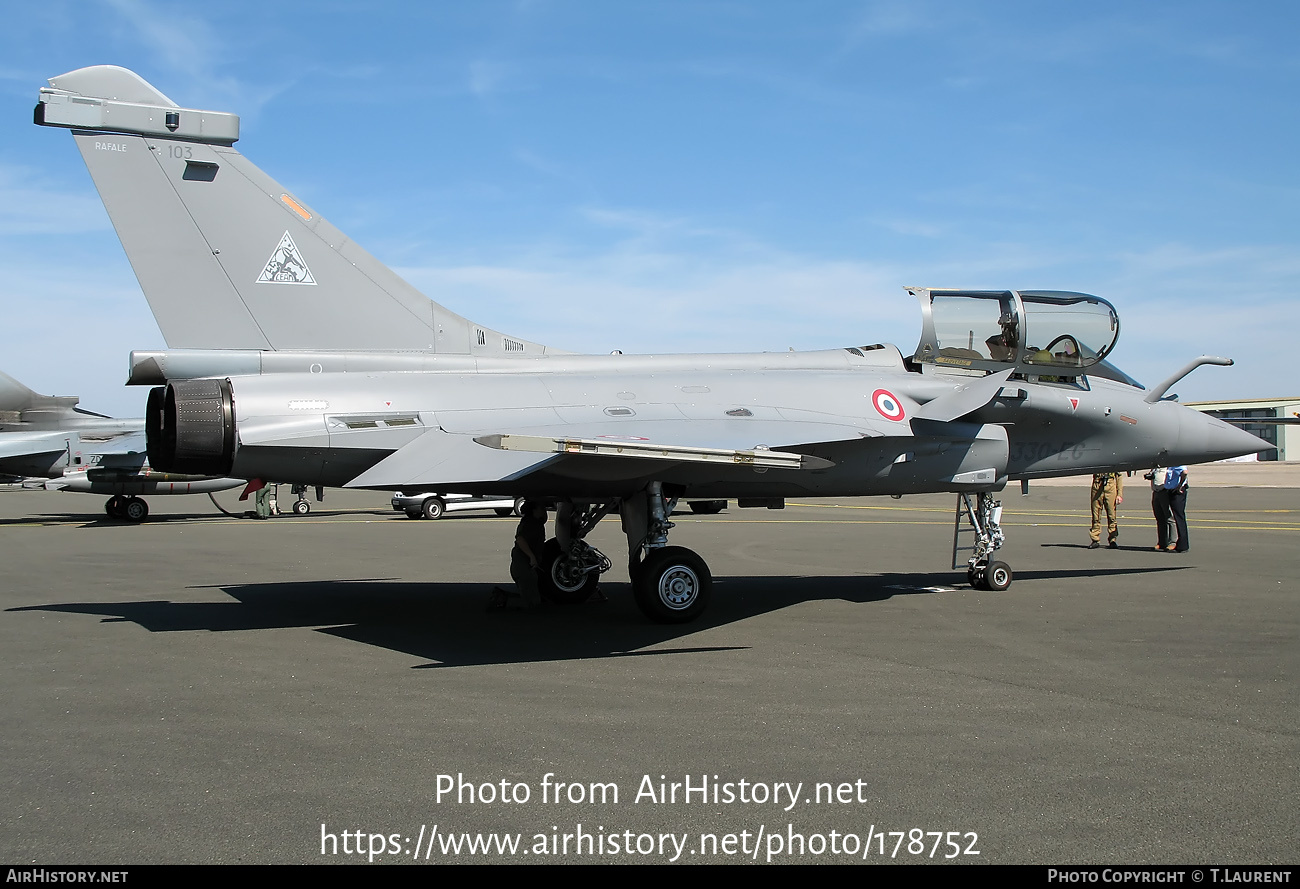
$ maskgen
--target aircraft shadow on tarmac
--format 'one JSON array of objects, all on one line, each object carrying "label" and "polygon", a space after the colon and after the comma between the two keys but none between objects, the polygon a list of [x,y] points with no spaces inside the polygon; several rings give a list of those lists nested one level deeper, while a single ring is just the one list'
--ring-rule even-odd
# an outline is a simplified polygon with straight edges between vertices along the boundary
[{"label": "aircraft shadow on tarmac", "polygon": [[[104,622],[133,622],[150,632],[235,631],[298,627],[426,659],[415,669],[621,657],[664,656],[741,649],[749,646],[661,646],[722,626],[808,602],[840,600],[864,605],[900,596],[972,593],[952,572],[929,574],[885,574],[870,576],[716,577],[710,609],[700,620],[686,625],[649,624],[635,607],[628,583],[604,583],[607,602],[543,608],[535,612],[484,612],[492,585],[472,583],[416,583],[383,578],[217,586],[236,601],[224,602],[143,601],[114,603],[60,603],[7,609],[11,612],[44,611],[104,616]],[[1044,593],[1054,589],[1052,582],[1073,578],[1139,574],[1183,570],[1183,566],[1027,571],[1016,576],[1019,590],[1041,580]]]}]

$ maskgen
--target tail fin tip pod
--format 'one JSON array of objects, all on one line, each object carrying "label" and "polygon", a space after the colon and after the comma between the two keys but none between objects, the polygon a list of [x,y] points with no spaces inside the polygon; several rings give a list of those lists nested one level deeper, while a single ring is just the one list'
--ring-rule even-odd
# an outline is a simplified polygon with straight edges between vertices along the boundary
[{"label": "tail fin tip pod", "polygon": [[70,128],[169,348],[274,350],[414,351],[485,356],[538,356],[548,349],[472,322],[429,299],[330,224],[233,148],[240,135],[237,115],[181,107],[130,70],[113,66],[94,66],[54,77],[41,92],[35,115],[37,125]]},{"label": "tail fin tip pod", "polygon": [[118,66],[102,65],[78,69],[49,79],[50,88],[76,94],[83,97],[91,96],[113,101],[149,105],[177,107],[175,103],[134,72]]}]

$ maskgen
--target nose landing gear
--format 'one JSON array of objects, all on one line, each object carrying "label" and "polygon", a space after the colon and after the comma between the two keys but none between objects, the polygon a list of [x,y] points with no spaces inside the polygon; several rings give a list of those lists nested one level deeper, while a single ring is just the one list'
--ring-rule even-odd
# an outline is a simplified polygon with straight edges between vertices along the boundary
[{"label": "nose landing gear", "polygon": [[[972,588],[999,591],[1006,590],[1011,584],[1013,576],[1010,566],[1005,562],[993,560],[991,555],[1005,543],[1005,536],[999,524],[1002,510],[1000,501],[995,500],[990,492],[977,492],[976,503],[972,506],[970,493],[958,493],[953,536],[953,568],[958,569],[965,565],[967,579]],[[968,546],[962,546],[962,537],[966,534],[974,534],[974,542]],[[968,550],[970,555],[963,564],[959,556]]]}]

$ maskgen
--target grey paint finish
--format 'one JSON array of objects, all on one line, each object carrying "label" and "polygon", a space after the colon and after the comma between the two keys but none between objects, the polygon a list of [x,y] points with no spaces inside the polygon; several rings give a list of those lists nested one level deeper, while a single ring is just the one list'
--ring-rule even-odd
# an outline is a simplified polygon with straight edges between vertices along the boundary
[{"label": "grey paint finish", "polygon": [[[232,380],[243,445],[306,444],[324,446],[320,433],[335,415],[375,416],[419,410],[424,427],[392,455],[354,478],[332,478],[328,484],[383,488],[429,487],[534,491],[529,472],[564,473],[553,492],[580,489],[585,494],[629,495],[649,477],[686,486],[688,496],[726,497],[894,493],[995,488],[1011,479],[1083,474],[1102,470],[1147,468],[1158,463],[1196,462],[1247,452],[1261,446],[1254,436],[1171,403],[1146,404],[1140,390],[1101,379],[1088,391],[1044,384],[1017,384],[1010,397],[999,380],[980,389],[979,406],[957,421],[927,419],[924,406],[944,398],[961,398],[969,377],[935,390],[935,380],[916,374],[888,374],[866,368],[837,373],[822,370],[711,374],[707,393],[684,393],[702,374],[686,371],[629,377],[610,370],[602,375],[590,367],[583,374],[465,373],[289,374],[237,377]],[[760,446],[819,456],[835,462],[835,468],[790,473],[682,465],[605,467],[611,457],[566,455],[560,462],[539,454],[501,455],[469,441],[474,437],[499,434],[638,441],[709,448],[749,449]],[[392,429],[328,436],[330,448],[392,446]],[[891,421],[876,408],[872,395],[886,389],[902,408],[904,418]],[[604,408],[613,405],[629,413],[612,417]],[[519,371],[551,359],[515,363]],[[624,389],[637,389],[634,399],[617,399]],[[742,404],[749,416],[727,415]],[[618,358],[604,358],[605,366],[617,366]],[[982,470],[994,470],[990,476],[969,477]]]},{"label": "grey paint finish", "polygon": [[[70,122],[56,115],[60,107],[106,100],[120,88],[134,98],[166,99],[133,74],[117,69],[87,68],[51,79],[70,95],[43,89],[40,99],[46,125],[91,127],[98,132],[76,132],[77,141],[168,345],[177,348],[422,350],[441,353],[495,355],[545,353],[544,347],[475,324],[429,300],[230,147],[207,135],[188,137],[183,126],[171,132],[105,116]],[[297,256],[293,275],[270,274],[277,251],[290,240]],[[202,112],[178,109],[181,123]]]},{"label": "grey paint finish", "polygon": [[175,103],[133,71],[118,66],[105,65],[83,68],[50,78],[49,83],[52,88],[83,96],[95,96],[110,100],[134,104],[177,107]]},{"label": "grey paint finish", "polygon": [[[160,161],[156,145],[139,136],[91,134],[73,134],[152,311],[169,346],[184,347],[213,341],[265,349],[271,346],[200,231],[195,226]],[[194,150],[213,156],[208,146],[193,146]],[[114,144],[118,149],[103,148]]]},{"label": "grey paint finish", "polygon": [[[524,367],[529,373],[547,374],[595,372],[624,375],[676,372],[696,375],[691,381],[682,383],[682,394],[707,394],[710,390],[701,376],[720,371],[752,372],[770,370],[842,370],[871,367],[901,373],[906,369],[899,349],[889,345],[863,354],[845,348],[796,352],[636,355],[585,355],[547,352],[547,360],[520,366],[518,357],[441,354],[427,352],[296,350],[269,351],[200,349],[138,350],[131,352],[128,385],[161,385],[169,381],[206,377],[292,373],[361,373],[391,371],[456,371],[483,374],[519,374]],[[935,393],[949,389],[941,380],[930,384]]]}]

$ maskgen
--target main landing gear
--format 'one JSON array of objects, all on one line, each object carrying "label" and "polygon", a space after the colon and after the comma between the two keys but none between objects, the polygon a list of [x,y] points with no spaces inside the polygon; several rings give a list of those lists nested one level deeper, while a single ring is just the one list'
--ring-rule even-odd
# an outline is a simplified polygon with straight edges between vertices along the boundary
[{"label": "main landing gear", "polygon": [[[968,493],[958,494],[953,537],[953,569],[965,566],[967,579],[972,588],[999,591],[1007,589],[1014,578],[1010,567],[1006,562],[992,560],[993,553],[1005,543],[1005,536],[999,524],[1002,510],[1000,501],[994,500],[991,492],[978,492],[974,506]],[[963,534],[973,534],[974,540],[970,546],[962,546]],[[963,564],[960,555],[968,551],[970,555]]]},{"label": "main landing gear", "polygon": [[[292,512],[296,515],[302,516],[310,513],[311,507],[306,495],[309,486],[302,484],[294,484],[291,489],[296,498],[291,507]],[[316,498],[317,502],[323,501],[323,486],[316,486]]]},{"label": "main landing gear", "polygon": [[647,617],[659,623],[684,623],[692,621],[704,611],[711,591],[712,577],[707,565],[699,555],[684,547],[666,546],[649,550],[632,575],[634,595],[638,606]]},{"label": "main landing gear", "polygon": [[142,522],[148,516],[149,510],[146,501],[133,495],[116,495],[108,499],[105,505],[105,511],[110,518],[137,523]]},{"label": "main landing gear", "polygon": [[667,520],[678,498],[665,498],[660,482],[650,484],[645,492],[625,502],[623,512],[624,528],[629,544],[629,572],[637,605],[649,619],[662,623],[685,623],[693,620],[705,611],[711,593],[712,577],[707,565],[700,556],[687,548],[667,545],[668,532],[675,525]]},{"label": "main landing gear", "polygon": [[584,602],[594,591],[600,575],[612,568],[611,560],[584,539],[605,516],[618,510],[629,547],[629,573],[637,606],[651,620],[662,623],[687,623],[704,612],[710,596],[713,577],[701,556],[684,547],[667,545],[668,532],[674,525],[668,519],[678,498],[665,496],[658,481],[632,497],[587,506],[564,501],[557,505],[556,537],[546,542],[542,563],[543,596],[558,603]]},{"label": "main landing gear", "polygon": [[585,536],[616,506],[616,502],[579,506],[565,501],[556,506],[556,537],[546,541],[541,559],[543,596],[558,604],[576,604],[587,600],[597,589],[600,574],[610,570],[612,563],[600,550],[585,541]]}]

